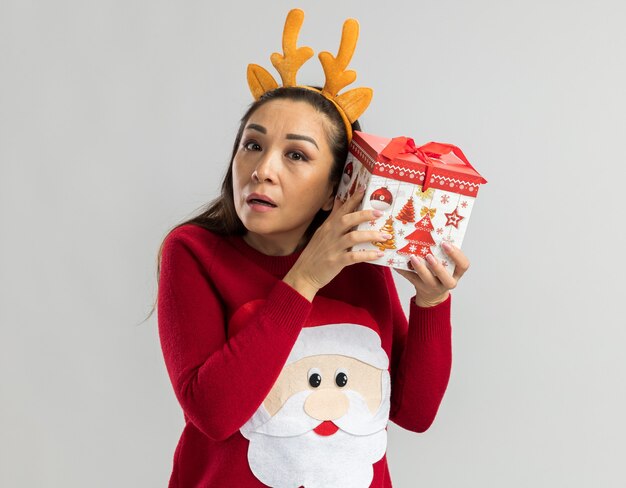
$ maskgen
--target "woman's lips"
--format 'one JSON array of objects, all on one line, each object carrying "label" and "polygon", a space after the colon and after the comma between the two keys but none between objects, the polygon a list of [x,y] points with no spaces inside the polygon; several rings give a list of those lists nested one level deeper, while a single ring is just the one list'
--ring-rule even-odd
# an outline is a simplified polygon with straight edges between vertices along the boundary
[{"label": "woman's lips", "polygon": [[331,421],[324,421],[319,425],[314,429],[313,429],[316,434],[323,436],[328,436],[332,435],[340,429]]},{"label": "woman's lips", "polygon": [[275,203],[272,199],[267,196],[262,194],[253,193],[248,196],[246,200],[248,204],[252,204],[252,203],[269,206],[270,207],[276,207]]},{"label": "woman's lips", "polygon": [[253,211],[260,212],[267,212],[277,207],[277,206],[273,200],[267,196],[262,194],[252,193],[246,198],[246,202]]}]

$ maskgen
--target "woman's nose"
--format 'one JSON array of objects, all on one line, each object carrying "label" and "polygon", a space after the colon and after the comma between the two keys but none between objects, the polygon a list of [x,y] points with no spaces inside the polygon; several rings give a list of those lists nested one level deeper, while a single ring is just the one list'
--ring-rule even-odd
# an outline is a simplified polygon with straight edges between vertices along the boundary
[{"label": "woman's nose", "polygon": [[257,164],[252,175],[252,179],[258,182],[274,182],[276,178],[275,177],[275,171],[276,171],[274,158],[277,157],[268,151],[262,155]]}]

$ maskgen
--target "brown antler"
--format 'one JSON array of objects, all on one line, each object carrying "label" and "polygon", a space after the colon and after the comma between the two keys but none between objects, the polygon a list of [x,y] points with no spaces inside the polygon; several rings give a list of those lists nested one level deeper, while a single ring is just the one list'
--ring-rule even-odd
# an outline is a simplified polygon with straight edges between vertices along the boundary
[{"label": "brown antler", "polygon": [[358,22],[354,19],[348,19],[344,22],[339,50],[336,59],[330,52],[321,52],[318,56],[323,67],[326,79],[322,93],[334,98],[341,89],[355,81],[356,77],[356,72],[352,70],[345,71],[351,59],[355,49],[359,31],[359,27]]},{"label": "brown antler", "polygon": [[[325,85],[320,93],[336,105],[345,124],[349,141],[352,136],[351,124],[366,110],[372,98],[373,92],[371,88],[354,88],[338,96],[339,91],[356,80],[356,71],[346,69],[354,53],[359,32],[359,23],[354,19],[348,19],[343,24],[342,35],[338,52],[336,58],[330,52],[323,52],[318,55],[326,77]],[[296,73],[300,68],[313,54],[313,50],[309,47],[297,47],[298,36],[304,20],[304,11],[297,9],[293,9],[288,13],[283,32],[283,54],[273,53],[271,57],[271,62],[279,73],[285,87],[296,87]],[[277,82],[269,72],[257,64],[249,64],[247,76],[249,87],[255,99],[259,99],[263,94],[278,87]]]},{"label": "brown antler", "polygon": [[299,9],[294,9],[289,12],[284,26],[282,47],[284,55],[277,53],[271,54],[271,61],[273,65],[279,73],[283,82],[283,86],[296,86],[296,73],[305,62],[313,56],[313,50],[309,47],[303,47],[297,48],[297,40],[304,18],[304,12]]},{"label": "brown antler", "polygon": [[[356,72],[352,70],[345,71],[355,50],[359,32],[359,23],[354,19],[348,19],[344,22],[339,50],[336,59],[330,52],[323,52],[318,55],[324,70],[326,79],[322,94],[335,101],[343,110],[350,123],[354,122],[367,108],[372,98],[373,92],[370,88],[356,88],[337,96],[339,91],[356,80]],[[347,124],[348,132],[351,132]]]}]

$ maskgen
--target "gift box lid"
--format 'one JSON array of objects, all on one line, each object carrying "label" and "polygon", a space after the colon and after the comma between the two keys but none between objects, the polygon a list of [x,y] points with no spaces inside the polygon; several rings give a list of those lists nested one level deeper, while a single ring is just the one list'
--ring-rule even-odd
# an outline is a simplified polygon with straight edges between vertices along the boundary
[{"label": "gift box lid", "polygon": [[416,148],[411,138],[401,137],[392,139],[365,133],[355,130],[350,147],[351,152],[371,173],[393,179],[410,182],[422,185],[424,190],[431,187],[452,191],[470,196],[476,196],[480,184],[488,183],[471,165],[461,150],[456,146],[444,143],[431,142]]}]

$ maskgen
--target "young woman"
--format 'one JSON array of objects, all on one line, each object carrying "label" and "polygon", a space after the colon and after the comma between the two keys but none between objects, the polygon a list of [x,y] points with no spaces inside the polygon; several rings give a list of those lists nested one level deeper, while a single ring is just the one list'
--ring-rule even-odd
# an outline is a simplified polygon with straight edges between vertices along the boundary
[{"label": "young woman", "polygon": [[353,130],[359,129],[357,119],[371,100],[371,89],[359,88],[338,94],[357,74],[346,70],[358,38],[358,24],[353,18],[345,21],[339,54],[319,53],[327,81],[322,89],[296,85],[296,72],[313,53],[309,47],[296,47],[304,13],[296,8],[288,13],[283,36],[283,55],[275,54],[271,58],[283,81],[282,87],[259,65],[248,66],[248,82],[256,100],[242,119],[221,194],[202,214],[176,227],[165,237],[159,255],[158,324],[165,363],[186,423],[175,453],[170,487],[301,487],[310,488],[391,487],[385,454],[388,421],[420,433],[432,424],[448,382],[451,360],[450,291],[470,265],[460,249],[448,246],[443,249],[456,266],[452,277],[431,254],[424,260],[413,255],[408,262],[415,272],[398,271],[415,286],[408,321],[401,307],[390,269],[370,263],[380,252],[351,250],[366,242],[386,241],[390,236],[377,231],[353,230],[361,223],[381,218],[379,210],[356,210],[363,196],[363,188],[344,202],[335,198]]},{"label": "young woman", "polygon": [[454,277],[432,256],[409,259],[415,272],[399,271],[415,288],[408,321],[402,309],[390,269],[367,263],[378,257],[376,251],[350,251],[353,245],[390,238],[377,231],[352,230],[359,224],[382,216],[377,210],[356,211],[364,192],[357,192],[344,203],[334,198],[348,150],[348,132],[336,106],[319,92],[301,87],[280,87],[263,94],[243,116],[221,195],[200,215],[170,231],[161,247],[158,299],[159,334],[168,373],[187,422],[176,449],[170,487],[391,487],[386,458],[386,427],[389,420],[411,431],[422,432],[432,424],[447,385],[451,362],[450,291],[470,265],[461,250],[451,246],[443,248],[456,265]]}]

